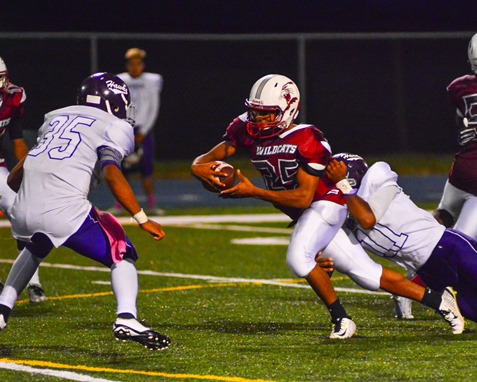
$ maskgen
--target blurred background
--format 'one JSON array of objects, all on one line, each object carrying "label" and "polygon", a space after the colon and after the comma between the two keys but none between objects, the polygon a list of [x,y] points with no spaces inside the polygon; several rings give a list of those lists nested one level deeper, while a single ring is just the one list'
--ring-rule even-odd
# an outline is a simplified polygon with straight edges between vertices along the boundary
[{"label": "blurred background", "polygon": [[161,73],[165,80],[156,137],[157,160],[190,160],[217,143],[231,120],[244,111],[244,102],[254,81],[268,73],[284,74],[297,82],[302,94],[302,108],[299,121],[314,124],[325,132],[334,152],[352,151],[367,155],[411,153],[452,153],[458,148],[454,128],[454,111],[446,92],[446,86],[455,78],[469,73],[466,44],[477,29],[475,1],[298,1],[214,1],[135,1],[125,5],[111,1],[57,1],[37,2],[20,0],[13,2],[2,1],[3,17],[0,26],[0,54],[6,61],[12,82],[25,88],[28,98],[24,123],[29,141],[33,139],[45,112],[75,103],[76,91],[83,78],[96,71],[124,72],[124,52],[131,47],[139,47],[147,51],[146,71]]},{"label": "blurred background", "polygon": [[48,111],[74,103],[78,86],[83,78],[96,71],[124,72],[124,52],[131,47],[139,47],[147,51],[146,70],[161,73],[165,81],[156,137],[158,159],[192,159],[218,141],[230,121],[244,110],[244,102],[255,80],[268,73],[284,74],[297,82],[302,94],[302,109],[299,121],[314,124],[324,131],[334,151],[353,151],[368,155],[396,153],[453,153],[457,148],[454,126],[454,110],[446,93],[446,87],[452,80],[469,72],[467,45],[477,26],[475,1],[282,1],[214,1],[134,1],[125,7],[111,1],[57,1],[37,2],[21,1],[3,2],[3,19],[0,25],[0,54],[6,61],[12,82],[26,88],[28,99],[24,123],[26,129],[36,131]]}]

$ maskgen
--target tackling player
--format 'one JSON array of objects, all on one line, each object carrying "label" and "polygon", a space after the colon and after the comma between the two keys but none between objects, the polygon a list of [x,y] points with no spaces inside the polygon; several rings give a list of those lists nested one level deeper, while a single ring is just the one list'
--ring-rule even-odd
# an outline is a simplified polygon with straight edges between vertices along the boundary
[{"label": "tackling player", "polygon": [[473,74],[457,78],[448,86],[447,90],[456,109],[456,122],[458,130],[458,142],[462,149],[456,153],[439,205],[433,214],[438,221],[447,227],[451,227],[477,239],[477,135],[476,131],[477,125],[477,33],[471,39],[468,46],[468,58]]},{"label": "tackling player", "polygon": [[[346,201],[352,219],[348,221],[347,228],[354,236],[354,248],[345,247],[333,252],[333,262],[339,265],[335,268],[340,272],[339,255],[347,259],[352,258],[359,245],[371,253],[392,261],[419,276],[426,285],[436,291],[443,291],[442,298],[431,294],[427,288],[424,299],[429,300],[427,306],[434,307],[450,324],[454,334],[462,333],[464,329],[464,322],[455,303],[452,287],[457,291],[457,301],[464,316],[477,322],[477,241],[453,229],[447,229],[433,218],[431,214],[417,207],[397,184],[397,175],[386,162],[376,162],[364,173],[349,175],[349,168],[353,165],[350,157],[355,157],[354,161],[364,161],[361,157],[350,154],[340,154],[328,164],[327,175],[337,186],[344,185],[348,188]],[[353,180],[353,187],[347,177]],[[324,252],[327,256],[328,247]]]},{"label": "tackling player", "polygon": [[122,159],[134,150],[133,121],[130,117],[131,105],[129,90],[126,84],[116,76],[108,73],[97,73],[84,80],[78,92],[77,105],[56,110],[46,114],[44,123],[40,129],[37,144],[12,171],[8,179],[8,185],[18,193],[12,208],[12,231],[15,238],[29,242],[20,254],[13,265],[0,298],[0,330],[4,329],[11,311],[17,298],[40,263],[54,247],[64,246],[111,269],[111,282],[117,305],[117,318],[113,325],[113,334],[118,339],[135,341],[150,349],[159,350],[167,348],[171,342],[168,338],[141,324],[137,319],[136,299],[138,291],[138,279],[135,264],[138,257],[134,247],[127,237],[121,225],[112,215],[96,209],[87,198],[90,189],[98,183],[100,176],[104,177],[113,195],[134,218],[142,230],[152,235],[156,241],[166,236],[160,224],[149,219],[140,207],[120,167]]},{"label": "tackling player", "polygon": [[[15,158],[18,162],[27,154],[28,150],[27,146],[23,138],[23,131],[21,121],[24,111],[24,104],[26,100],[26,94],[23,88],[15,85],[10,82],[6,65],[3,59],[0,56],[0,196],[0,208],[6,217],[10,218],[10,210],[16,195],[7,185],[7,178],[9,174],[2,151],[2,142],[6,132],[8,133],[12,146]],[[33,275],[28,284],[28,293],[30,301],[34,303],[38,303],[46,300],[45,294],[42,288],[37,270]],[[18,250],[23,249],[25,243],[17,241]],[[0,281],[0,293],[4,286]]]}]

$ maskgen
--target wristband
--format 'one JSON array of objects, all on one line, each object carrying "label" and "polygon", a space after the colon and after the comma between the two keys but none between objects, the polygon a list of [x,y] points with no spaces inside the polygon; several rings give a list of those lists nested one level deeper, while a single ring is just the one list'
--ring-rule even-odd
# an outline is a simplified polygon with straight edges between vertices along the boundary
[{"label": "wristband", "polygon": [[142,208],[141,210],[132,217],[139,225],[142,224],[143,224],[149,220],[145,212],[144,212]]},{"label": "wristband", "polygon": [[350,196],[356,194],[357,190],[352,188],[352,187],[349,182],[346,178],[336,183],[336,187],[345,195],[343,196]]}]

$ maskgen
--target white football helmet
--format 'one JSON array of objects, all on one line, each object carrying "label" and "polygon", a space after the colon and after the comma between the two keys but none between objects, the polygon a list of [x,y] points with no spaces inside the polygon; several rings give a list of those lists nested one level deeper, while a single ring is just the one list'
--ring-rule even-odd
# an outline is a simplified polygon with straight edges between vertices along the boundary
[{"label": "white football helmet", "polygon": [[475,34],[474,34],[469,43],[468,48],[468,59],[471,66],[472,71],[477,75],[477,33]]},{"label": "white football helmet", "polygon": [[[300,95],[299,90],[295,83],[290,79],[282,75],[270,74],[259,79],[253,86],[251,90],[249,99],[246,99],[245,104],[248,112],[247,117],[247,131],[253,138],[266,139],[276,136],[291,125],[296,118],[299,112],[300,102]],[[274,121],[264,121],[257,117],[274,113]]]},{"label": "white football helmet", "polygon": [[6,65],[2,58],[0,56],[0,92],[5,92],[8,86],[8,73]]}]

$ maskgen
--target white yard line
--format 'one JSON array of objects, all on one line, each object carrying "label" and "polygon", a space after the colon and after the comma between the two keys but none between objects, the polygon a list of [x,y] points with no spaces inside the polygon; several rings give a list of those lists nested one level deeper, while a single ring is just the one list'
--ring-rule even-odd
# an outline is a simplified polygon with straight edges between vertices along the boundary
[{"label": "white yard line", "polygon": [[[248,278],[222,277],[207,275],[186,274],[178,273],[157,272],[149,270],[138,270],[138,274],[152,276],[200,280],[221,283],[225,282],[242,283],[255,283],[293,288],[309,289],[309,286],[305,284],[292,283],[279,279],[260,279]],[[85,266],[81,266],[69,264],[57,264],[42,262],[41,267],[76,270],[110,273],[110,269],[105,267]],[[390,295],[385,292],[375,292],[362,289],[348,288],[342,288],[336,287],[335,290],[337,291],[361,294]],[[0,263],[13,263],[13,260],[0,259]]]},{"label": "white yard line", "polygon": [[[279,222],[291,222],[290,218],[283,214],[239,214],[235,215],[210,215],[164,216],[152,216],[150,217],[165,226],[178,226],[195,224],[200,223],[244,223]],[[118,221],[122,224],[133,224],[130,217],[117,217]],[[0,219],[0,227],[10,227],[10,223],[8,219]]]},{"label": "white yard line", "polygon": [[79,374],[74,372],[55,370],[50,369],[46,368],[35,368],[28,366],[21,365],[13,363],[4,362],[0,362],[0,369],[6,369],[8,370],[24,372],[32,374],[37,374],[51,376],[57,378],[65,379],[74,381],[93,382],[114,382],[116,381],[100,378],[95,378],[88,375]]},{"label": "white yard line", "polygon": [[[290,222],[290,220],[285,214],[249,214],[245,215],[207,215],[185,216],[161,216],[154,218],[164,226],[187,226],[192,228],[225,230],[270,233],[287,234],[291,233],[291,229],[285,228],[255,227],[251,227],[236,225],[221,225],[216,223],[251,223],[274,222]],[[254,279],[221,277],[206,275],[199,275],[175,273],[157,272],[146,270],[138,270],[138,274],[162,277],[169,277],[201,280],[214,282],[258,283],[285,287],[309,289],[309,286],[305,284],[291,283],[280,280],[266,279]],[[40,266],[53,268],[77,270],[103,272],[111,272],[108,268],[104,267],[86,266],[79,266],[68,264],[55,264],[42,262]],[[389,295],[388,293],[382,292],[375,292],[362,289],[348,288],[342,288],[336,287],[337,291],[353,293],[366,294]],[[131,224],[131,218],[127,217],[118,217],[119,222],[123,224]],[[281,245],[285,245],[286,238],[274,238],[276,244]],[[10,223],[6,218],[0,221],[0,227],[9,227]],[[13,263],[13,260],[0,259],[0,263]],[[250,242],[246,244],[260,244],[260,238],[254,238],[255,243]],[[240,239],[236,239],[237,243],[244,244],[239,242]],[[266,240],[269,238],[262,238]]]}]

